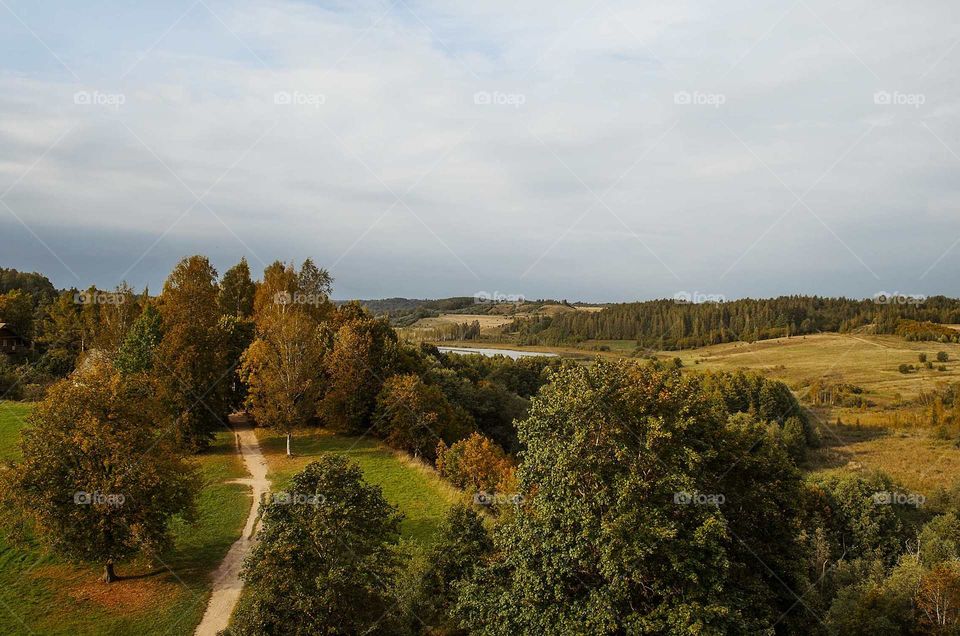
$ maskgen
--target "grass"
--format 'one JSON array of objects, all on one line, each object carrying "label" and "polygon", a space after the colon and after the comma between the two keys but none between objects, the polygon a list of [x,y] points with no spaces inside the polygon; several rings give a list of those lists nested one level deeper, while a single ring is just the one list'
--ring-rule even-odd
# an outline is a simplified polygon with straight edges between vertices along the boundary
[{"label": "grass", "polygon": [[[703,370],[716,369],[751,368],[761,370],[769,377],[782,380],[797,391],[816,379],[856,384],[869,392],[868,396],[881,405],[894,403],[898,397],[907,400],[914,398],[922,391],[932,390],[940,383],[960,381],[960,344],[927,342],[909,342],[899,337],[831,333],[744,343],[730,343],[679,352],[661,352],[661,357],[680,357],[685,366]],[[919,365],[918,355],[925,352],[932,361],[938,351],[946,351],[951,359],[945,364],[947,370],[926,369],[907,374],[899,373],[899,364]]]},{"label": "grass", "polygon": [[[101,568],[67,563],[33,548],[12,545],[0,538],[0,634],[41,634],[151,635],[192,633],[202,616],[211,588],[210,575],[240,534],[251,502],[248,487],[224,482],[247,476],[235,452],[233,433],[223,430],[208,451],[196,457],[206,484],[199,499],[200,518],[196,526],[174,523],[175,547],[154,567],[138,562],[118,564],[117,574],[137,577],[107,585],[99,581]],[[18,433],[30,408],[28,404],[0,402],[0,458],[16,458]]]},{"label": "grass", "polygon": [[946,487],[955,483],[960,476],[960,453],[955,442],[932,438],[928,431],[907,431],[873,427],[838,426],[831,424],[827,433],[822,430],[823,442],[822,447],[808,452],[808,468],[814,472],[863,471],[882,470],[903,487],[929,495],[938,486]]},{"label": "grass", "polygon": [[304,432],[294,437],[292,444],[294,456],[289,459],[285,453],[285,436],[263,428],[257,430],[263,452],[270,468],[269,477],[274,491],[282,490],[295,474],[323,453],[333,453],[345,456],[358,463],[367,481],[381,488],[385,498],[400,509],[405,516],[401,526],[401,534],[422,544],[431,543],[449,507],[464,495],[444,481],[429,467],[370,438],[338,435],[322,430]]}]

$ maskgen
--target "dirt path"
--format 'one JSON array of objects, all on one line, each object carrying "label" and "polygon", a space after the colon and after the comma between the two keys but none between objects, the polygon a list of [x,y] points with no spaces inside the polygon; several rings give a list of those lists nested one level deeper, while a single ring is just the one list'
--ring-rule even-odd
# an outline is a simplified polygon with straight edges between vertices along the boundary
[{"label": "dirt path", "polygon": [[247,470],[252,478],[237,480],[233,482],[249,485],[252,489],[253,501],[242,535],[231,547],[221,564],[214,574],[213,591],[203,618],[195,632],[195,636],[214,636],[221,630],[226,628],[233,610],[238,602],[242,588],[242,582],[239,576],[243,560],[255,544],[254,534],[260,503],[264,494],[269,491],[269,482],[266,477],[268,468],[252,426],[246,416],[231,416],[231,422],[236,432],[240,452]]}]

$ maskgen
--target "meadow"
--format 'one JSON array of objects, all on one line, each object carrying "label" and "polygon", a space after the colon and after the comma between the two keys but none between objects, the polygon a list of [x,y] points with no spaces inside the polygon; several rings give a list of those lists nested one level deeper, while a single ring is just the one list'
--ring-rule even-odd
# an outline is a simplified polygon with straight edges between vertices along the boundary
[{"label": "meadow", "polygon": [[[44,634],[151,635],[192,633],[203,613],[211,588],[210,576],[240,533],[251,502],[248,488],[230,481],[248,476],[235,452],[233,432],[223,430],[209,450],[197,456],[205,484],[199,499],[199,519],[196,525],[174,522],[175,547],[153,564],[138,561],[118,564],[117,573],[127,577],[109,585],[101,583],[102,568],[68,563],[45,554],[34,547],[10,544],[6,536],[0,537],[0,634]],[[0,459],[9,460],[18,457],[17,441],[30,409],[30,404],[0,402]]]},{"label": "meadow", "polygon": [[285,453],[285,437],[269,429],[257,428],[257,433],[263,453],[270,468],[269,477],[274,491],[282,490],[294,475],[322,453],[332,453],[344,456],[358,463],[367,482],[380,487],[386,500],[400,508],[404,515],[400,535],[423,544],[431,542],[448,508],[465,495],[443,480],[428,466],[369,437],[354,437],[334,434],[322,429],[302,432],[294,437],[292,445],[293,457],[287,457]]}]

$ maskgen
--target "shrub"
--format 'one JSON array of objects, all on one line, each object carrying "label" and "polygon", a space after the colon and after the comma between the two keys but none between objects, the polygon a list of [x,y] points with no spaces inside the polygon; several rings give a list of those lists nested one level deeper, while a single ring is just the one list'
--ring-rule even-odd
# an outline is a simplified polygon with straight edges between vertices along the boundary
[{"label": "shrub", "polygon": [[898,369],[901,374],[906,374],[910,373],[913,369],[913,365],[912,365],[904,363],[899,365]]},{"label": "shrub", "polygon": [[949,356],[947,352],[943,351],[941,351],[936,354],[936,360],[939,362],[946,362],[949,360]]},{"label": "shrub", "polygon": [[919,362],[923,363],[927,362],[927,354],[925,353],[920,353],[918,357],[919,361]]}]

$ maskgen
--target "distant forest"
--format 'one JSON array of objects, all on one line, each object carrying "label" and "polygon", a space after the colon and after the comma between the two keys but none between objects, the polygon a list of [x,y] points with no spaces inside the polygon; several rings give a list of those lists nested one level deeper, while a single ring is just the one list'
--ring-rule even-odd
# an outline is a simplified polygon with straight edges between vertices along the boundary
[{"label": "distant forest", "polygon": [[862,300],[800,296],[785,296],[773,299],[744,299],[720,303],[680,303],[673,300],[660,300],[612,305],[599,312],[568,312],[555,316],[540,316],[515,320],[508,328],[522,344],[573,344],[586,340],[637,340],[637,346],[663,350],[677,350],[735,341],[751,341],[824,332],[849,332],[858,330],[881,334],[896,334],[912,340],[960,341],[960,332],[942,325],[960,323],[960,300],[937,295],[915,303],[881,302],[872,299]]}]

